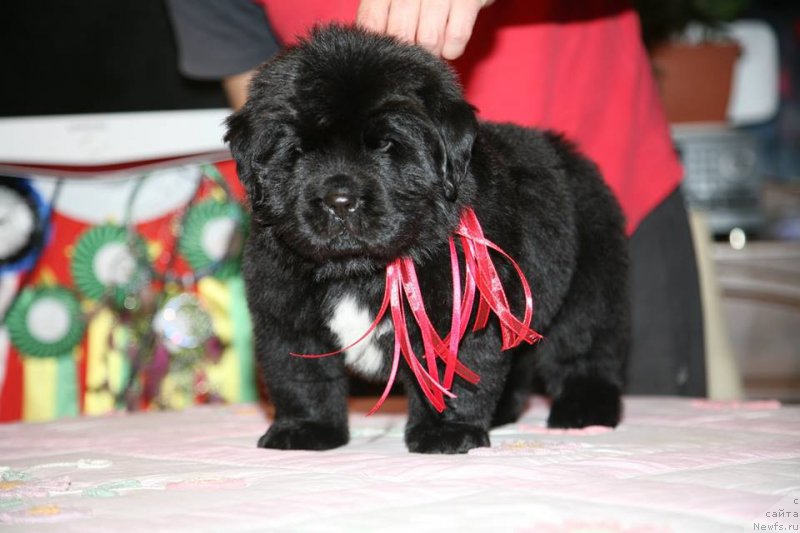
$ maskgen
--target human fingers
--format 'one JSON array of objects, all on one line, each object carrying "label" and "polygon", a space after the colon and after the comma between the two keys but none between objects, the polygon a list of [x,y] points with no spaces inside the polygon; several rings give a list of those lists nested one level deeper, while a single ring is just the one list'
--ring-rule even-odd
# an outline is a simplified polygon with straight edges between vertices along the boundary
[{"label": "human fingers", "polygon": [[441,51],[441,55],[446,59],[456,59],[462,55],[471,36],[478,13],[484,6],[489,5],[490,1],[480,0],[453,0],[451,5],[444,37],[444,42]]},{"label": "human fingers", "polygon": [[451,0],[424,0],[421,5],[419,17],[419,22],[416,32],[416,43],[438,56],[441,54],[444,43],[446,27],[451,5]]},{"label": "human fingers", "polygon": [[381,33],[386,33],[390,7],[392,0],[361,0],[358,7],[356,19],[357,23],[366,29]]},{"label": "human fingers", "polygon": [[387,33],[409,42],[414,42],[447,59],[454,59],[462,55],[471,36],[478,13],[482,8],[492,4],[495,0],[361,0],[357,11],[357,21],[362,27],[380,33]]},{"label": "human fingers", "polygon": [[407,42],[414,43],[416,37],[420,14],[420,5],[423,0],[392,0],[390,5],[386,33]]}]

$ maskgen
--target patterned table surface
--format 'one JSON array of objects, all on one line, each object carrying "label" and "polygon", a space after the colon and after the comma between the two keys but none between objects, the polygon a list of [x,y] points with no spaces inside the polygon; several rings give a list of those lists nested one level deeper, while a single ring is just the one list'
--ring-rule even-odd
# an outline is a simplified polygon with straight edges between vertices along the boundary
[{"label": "patterned table surface", "polygon": [[330,452],[279,452],[254,448],[266,424],[265,414],[255,406],[198,407],[183,411],[63,420],[53,423],[0,425],[0,531],[86,532],[127,531],[542,531],[642,532],[649,531],[800,531],[800,407],[768,402],[720,402],[671,398],[628,397],[624,422],[616,431],[598,427],[565,431],[546,430],[547,405],[538,398],[519,423],[496,429],[491,434],[493,446],[459,456],[426,456],[407,453],[402,440],[403,414],[351,415],[351,444]]}]

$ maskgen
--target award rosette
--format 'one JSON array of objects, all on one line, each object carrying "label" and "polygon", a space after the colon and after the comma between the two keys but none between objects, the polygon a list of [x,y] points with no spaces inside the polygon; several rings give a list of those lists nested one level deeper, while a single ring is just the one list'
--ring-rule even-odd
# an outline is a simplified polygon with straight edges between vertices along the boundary
[{"label": "award rosette", "polygon": [[192,206],[186,216],[184,227],[179,243],[179,250],[199,278],[206,273],[221,279],[226,279],[240,272],[241,254],[246,228],[246,215],[241,205],[235,202],[209,199]]},{"label": "award rosette", "polygon": [[27,355],[42,357],[60,356],[71,353],[72,349],[81,341],[85,327],[79,302],[69,290],[60,286],[39,286],[40,287],[27,288],[22,291],[9,311],[6,322],[12,344],[21,352]]},{"label": "award rosette", "polygon": [[140,257],[146,257],[146,246],[140,237],[131,235],[124,227],[108,224],[89,229],[81,236],[76,245],[72,256],[71,271],[74,283],[87,298],[98,300],[108,293],[113,294],[115,301],[121,304],[127,294],[144,283],[146,275],[140,263]]}]

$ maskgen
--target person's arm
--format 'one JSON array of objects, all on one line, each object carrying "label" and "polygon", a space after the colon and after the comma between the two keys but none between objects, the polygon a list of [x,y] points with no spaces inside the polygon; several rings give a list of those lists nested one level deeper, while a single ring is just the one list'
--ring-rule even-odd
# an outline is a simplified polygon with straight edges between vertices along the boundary
[{"label": "person's arm", "polygon": [[363,27],[381,33],[388,33],[406,41],[418,44],[447,59],[455,59],[462,55],[469,40],[479,11],[494,2],[494,0],[360,0],[356,21]]},{"label": "person's arm", "polygon": [[248,95],[249,83],[256,71],[254,68],[245,72],[222,78],[222,84],[224,89],[229,103],[233,109],[235,111],[241,108],[247,100]]},{"label": "person's arm", "polygon": [[279,45],[270,28],[263,9],[250,0],[167,0],[167,5],[175,33],[179,58],[179,71],[188,78],[202,80],[221,80],[231,106],[238,109],[246,100],[248,85],[255,68],[278,51]]}]

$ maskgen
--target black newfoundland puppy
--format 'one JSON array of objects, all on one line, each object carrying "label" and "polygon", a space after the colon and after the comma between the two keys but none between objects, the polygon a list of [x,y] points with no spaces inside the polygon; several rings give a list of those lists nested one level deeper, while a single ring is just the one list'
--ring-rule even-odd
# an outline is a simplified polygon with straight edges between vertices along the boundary
[{"label": "black newfoundland puppy", "polygon": [[[621,211],[595,167],[556,134],[507,125],[479,122],[448,65],[420,48],[349,27],[323,27],[264,66],[254,77],[246,106],[229,118],[227,137],[252,207],[252,224],[243,265],[260,366],[275,408],[275,421],[258,443],[262,448],[327,450],[348,443],[347,370],[384,382],[389,376],[393,351],[392,320],[387,316],[370,336],[341,355],[311,359],[289,354],[322,354],[344,348],[368,329],[383,300],[387,265],[401,257],[413,259],[429,317],[440,333],[450,326],[453,286],[448,242],[465,208],[473,208],[486,236],[516,260],[528,278],[536,307],[532,325],[545,339],[502,352],[499,321],[493,315],[484,330],[468,330],[459,347],[459,360],[481,377],[476,385],[457,377],[443,411],[432,408],[407,364],[401,364],[397,376],[410,400],[405,442],[412,453],[460,453],[488,444],[491,426],[515,421],[524,408],[534,382],[541,383],[552,400],[549,427],[616,426],[620,419],[624,358],[628,345],[627,250]],[[500,258],[495,263],[513,309],[518,315],[525,301],[516,272]],[[410,318],[408,327],[416,354],[423,353],[419,330]]]}]

